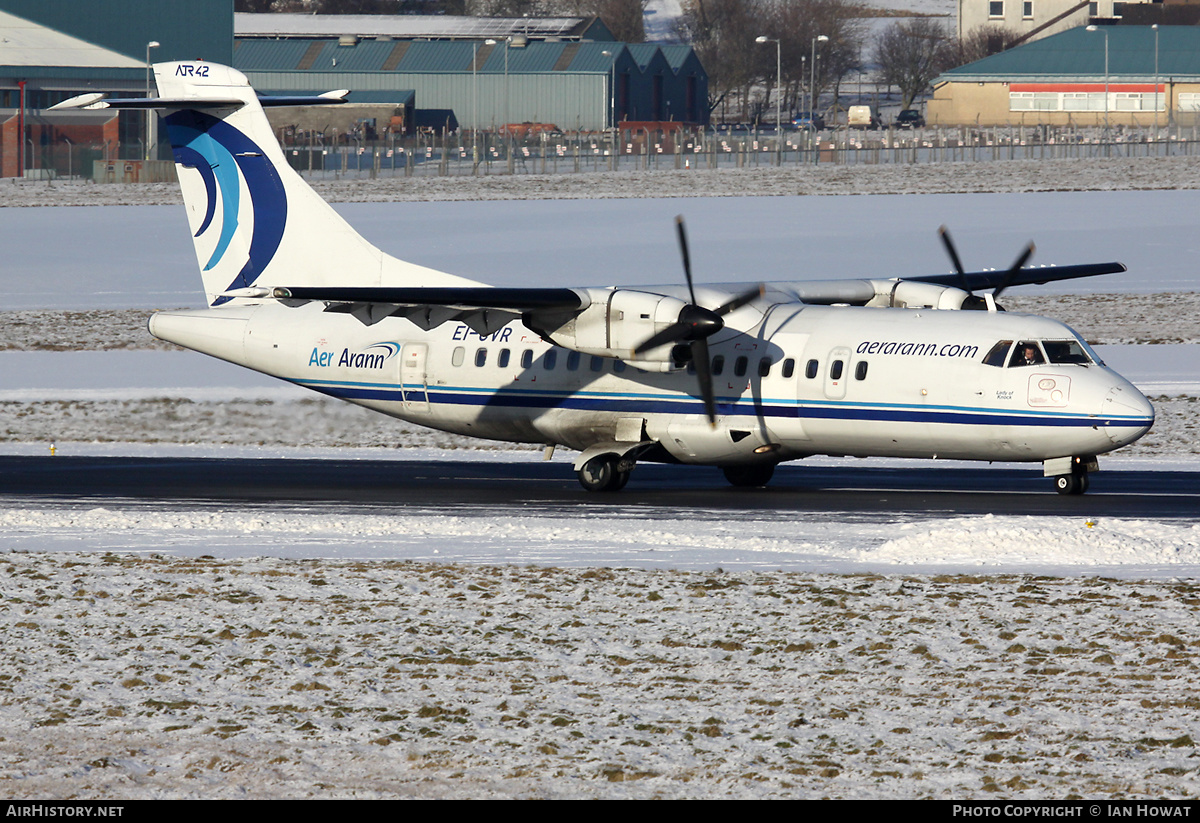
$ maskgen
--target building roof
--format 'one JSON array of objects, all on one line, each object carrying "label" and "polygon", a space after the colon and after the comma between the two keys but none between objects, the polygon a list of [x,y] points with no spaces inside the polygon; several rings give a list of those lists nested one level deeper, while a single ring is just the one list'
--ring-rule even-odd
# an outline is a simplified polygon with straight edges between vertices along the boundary
[{"label": "building roof", "polygon": [[145,69],[145,63],[75,37],[54,30],[9,13],[0,11],[0,65],[7,67],[58,68]]},{"label": "building roof", "polygon": [[535,39],[556,38],[566,40],[614,40],[613,35],[597,17],[531,18],[496,18],[441,15],[357,15],[258,13],[236,13],[234,17],[235,36],[245,38],[278,36],[324,38],[351,35],[362,37],[390,37],[400,39],[498,39],[522,34]]},{"label": "building roof", "polygon": [[945,72],[935,80],[935,84],[947,82],[1046,82],[1057,81],[1104,82],[1106,77],[1111,82],[1150,82],[1154,77],[1187,80],[1200,78],[1200,27],[1182,26],[1160,26],[1157,31],[1158,47],[1155,51],[1155,30],[1148,26],[1103,26],[1094,31],[1087,31],[1086,27],[1074,28]]},{"label": "building roof", "polygon": [[624,43],[594,42],[529,41],[524,47],[505,47],[504,41],[489,45],[478,40],[460,41],[358,40],[355,45],[339,45],[339,39],[250,39],[238,39],[235,45],[234,66],[244,72],[289,71],[431,73],[470,73],[474,64],[479,74],[581,73],[594,74],[611,72],[615,58],[619,71],[633,62]]}]

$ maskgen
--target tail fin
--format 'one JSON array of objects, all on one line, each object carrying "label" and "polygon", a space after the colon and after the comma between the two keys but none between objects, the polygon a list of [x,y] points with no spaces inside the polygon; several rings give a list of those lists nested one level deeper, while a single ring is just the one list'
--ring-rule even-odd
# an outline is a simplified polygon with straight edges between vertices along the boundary
[{"label": "tail fin", "polygon": [[275,285],[350,286],[468,286],[476,282],[391,258],[366,241],[289,166],[256,95],[244,75],[225,65],[197,62],[171,62],[153,66],[161,100],[141,102],[167,110],[166,123],[208,301],[213,306],[241,297],[260,296]]}]

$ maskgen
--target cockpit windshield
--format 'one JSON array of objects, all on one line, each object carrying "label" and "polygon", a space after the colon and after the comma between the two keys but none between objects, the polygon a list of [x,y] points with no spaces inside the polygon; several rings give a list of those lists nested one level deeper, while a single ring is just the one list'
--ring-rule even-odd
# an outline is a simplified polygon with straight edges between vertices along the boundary
[{"label": "cockpit windshield", "polygon": [[1087,365],[1101,362],[1099,358],[1087,344],[1078,338],[1063,340],[1025,340],[1017,341],[1005,340],[997,342],[984,357],[983,363],[990,366],[1012,368],[1050,364],[1068,364]]}]

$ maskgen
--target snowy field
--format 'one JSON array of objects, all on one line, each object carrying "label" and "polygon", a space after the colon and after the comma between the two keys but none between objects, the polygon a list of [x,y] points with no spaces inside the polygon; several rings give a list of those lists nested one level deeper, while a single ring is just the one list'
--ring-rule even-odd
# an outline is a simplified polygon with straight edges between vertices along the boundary
[{"label": "snowy field", "polygon": [[[587,500],[571,520],[509,512],[189,506],[18,500],[0,502],[0,620],[9,648],[0,668],[0,795],[8,797],[929,797],[933,798],[1194,797],[1199,789],[1194,735],[1200,522],[1104,518],[945,517],[778,517],[623,510],[619,502]],[[1200,356],[1194,217],[1200,210],[1198,163],[1147,161],[1101,169],[1065,163],[851,170],[827,169],[811,180],[780,173],[673,173],[472,181],[382,181],[324,186],[368,237],[405,258],[502,284],[671,283],[680,277],[670,218],[687,213],[701,280],[945,272],[936,225],[950,223],[968,268],[1006,265],[1031,237],[1046,264],[1122,259],[1132,271],[1099,284],[1025,290],[1005,303],[1069,319],[1156,400],[1160,424],[1143,442],[1105,464],[1199,470]],[[0,203],[44,207],[0,210],[0,240],[11,253],[0,273],[0,344],[0,454],[123,454],[235,455],[430,456],[438,448],[487,460],[539,460],[536,450],[465,449],[466,441],[418,431],[191,354],[151,349],[140,324],[148,308],[198,304],[195,259],[172,191],[131,187],[1,185]],[[307,437],[302,444],[279,442],[280,419]],[[819,188],[857,197],[802,197]]]}]

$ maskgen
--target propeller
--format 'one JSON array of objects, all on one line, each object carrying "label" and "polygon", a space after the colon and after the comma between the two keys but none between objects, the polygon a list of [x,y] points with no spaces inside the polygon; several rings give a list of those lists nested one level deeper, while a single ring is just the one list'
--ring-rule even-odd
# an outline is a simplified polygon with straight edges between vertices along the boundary
[{"label": "propeller", "polygon": [[[975,295],[967,279],[965,270],[947,228],[943,225],[939,229],[939,235],[959,277],[961,288],[968,293],[969,297],[963,302],[963,309],[978,309],[986,307],[986,302]],[[1035,244],[1030,242],[1014,262],[1004,274],[1000,284],[993,291],[993,299],[998,298],[1013,282],[1025,264],[1035,251]]]},{"label": "propeller", "polygon": [[714,310],[699,305],[696,300],[686,231],[682,216],[677,216],[676,223],[685,276],[691,302],[682,308],[675,322],[647,339],[633,349],[633,356],[673,342],[677,349],[686,345],[686,357],[673,356],[678,363],[690,359],[695,366],[707,418],[714,427],[716,422],[716,407],[708,342],[708,338],[725,328],[724,316],[760,297],[766,291],[762,285],[734,297]]}]

